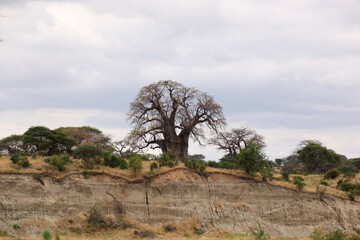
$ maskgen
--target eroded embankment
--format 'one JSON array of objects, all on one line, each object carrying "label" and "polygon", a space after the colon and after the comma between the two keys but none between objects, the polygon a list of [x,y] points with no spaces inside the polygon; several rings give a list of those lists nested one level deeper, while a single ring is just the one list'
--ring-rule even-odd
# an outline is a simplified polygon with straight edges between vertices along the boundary
[{"label": "eroded embankment", "polygon": [[32,174],[0,174],[0,230],[6,230],[13,233],[13,224],[21,225],[20,234],[27,235],[38,235],[44,228],[55,228],[60,223],[68,220],[82,212],[88,212],[95,204],[104,214],[110,214],[123,212],[128,216],[144,223],[156,224],[187,220],[193,216],[197,216],[205,220],[216,229],[221,229],[231,232],[251,234],[260,224],[268,234],[276,236],[287,236],[291,237],[308,236],[312,233],[315,227],[321,227],[325,229],[342,229],[350,232],[354,228],[360,228],[360,203],[347,200],[328,195],[321,195],[314,193],[307,193],[272,185],[268,183],[249,178],[222,173],[199,174],[185,168],[178,168],[152,177],[133,181],[124,178],[112,176],[108,174],[102,174],[85,178],[82,174],[74,173],[60,179],[56,179],[48,176],[39,177]]}]

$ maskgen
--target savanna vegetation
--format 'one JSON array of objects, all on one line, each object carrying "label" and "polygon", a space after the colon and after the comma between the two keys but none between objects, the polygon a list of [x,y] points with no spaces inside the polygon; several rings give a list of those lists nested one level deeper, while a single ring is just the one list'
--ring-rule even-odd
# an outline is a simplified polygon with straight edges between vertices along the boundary
[{"label": "savanna vegetation", "polygon": [[[220,105],[208,94],[172,81],[161,81],[142,88],[135,100],[131,103],[129,116],[134,128],[127,137],[117,142],[100,130],[90,126],[50,128],[43,126],[33,126],[21,135],[11,135],[0,140],[0,171],[5,172],[13,171],[32,172],[39,175],[44,174],[59,176],[72,172],[82,172],[86,178],[95,173],[105,172],[129,178],[137,178],[154,175],[173,168],[189,168],[202,174],[217,171],[253,177],[263,181],[304,191],[316,192],[320,191],[358,201],[360,193],[360,158],[349,159],[324,146],[321,142],[314,140],[303,140],[290,155],[270,162],[264,151],[266,139],[254,130],[244,126],[225,131],[226,121]],[[204,154],[188,154],[190,139],[196,142],[213,145],[225,154],[221,159],[206,161]],[[162,153],[156,156],[146,153],[146,149],[160,149]],[[204,133],[205,127],[210,129],[213,135],[207,142]],[[315,233],[314,238],[330,239],[330,235]],[[167,232],[175,231],[176,227],[168,226],[163,229]],[[259,239],[265,239],[266,235],[259,229]],[[90,220],[89,224],[97,225],[101,223]]]}]

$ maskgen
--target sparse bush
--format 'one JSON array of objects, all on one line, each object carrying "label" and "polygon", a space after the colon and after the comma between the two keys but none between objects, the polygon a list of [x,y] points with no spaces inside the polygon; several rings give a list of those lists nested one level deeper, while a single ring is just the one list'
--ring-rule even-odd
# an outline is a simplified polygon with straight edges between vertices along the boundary
[{"label": "sparse bush", "polygon": [[346,239],[349,240],[360,240],[360,236],[358,235],[353,234],[351,235]]},{"label": "sparse bush", "polygon": [[304,181],[304,178],[300,176],[293,176],[293,178],[294,182],[296,178],[297,179],[301,181]]},{"label": "sparse bush", "polygon": [[354,177],[355,173],[356,175],[357,170],[355,166],[353,165],[349,165],[345,166],[342,166],[337,169],[345,175],[343,176],[350,177]]},{"label": "sparse bush", "polygon": [[92,207],[90,210],[88,219],[87,219],[89,226],[98,229],[102,229],[105,225],[105,220],[101,213],[100,212],[96,207]]},{"label": "sparse bush", "polygon": [[200,164],[199,169],[200,172],[205,172],[206,168],[206,165],[202,164]]},{"label": "sparse bush", "polygon": [[320,229],[315,229],[313,233],[312,233],[310,237],[314,240],[325,240],[325,236],[322,230]]},{"label": "sparse bush", "polygon": [[352,191],[348,193],[348,196],[351,201],[355,201],[355,195],[353,191]]},{"label": "sparse bush", "polygon": [[290,173],[288,172],[282,172],[281,175],[282,175],[282,179],[286,181],[289,181]]},{"label": "sparse bush", "polygon": [[42,151],[38,151],[36,154],[36,155],[40,156],[44,156],[42,157],[47,156],[48,156],[48,151],[40,150]]},{"label": "sparse bush", "polygon": [[266,180],[272,181],[273,179],[273,174],[269,169],[265,168],[264,168],[260,170],[260,174],[262,178],[263,181],[268,181]]},{"label": "sparse bush", "polygon": [[152,173],[154,170],[154,169],[158,169],[158,164],[156,162],[152,162],[150,165],[150,169]]},{"label": "sparse bush", "polygon": [[2,236],[6,237],[8,234],[8,232],[6,231],[0,231],[0,236]]},{"label": "sparse bush", "polygon": [[327,234],[326,235],[326,240],[345,240],[347,238],[347,234],[339,230],[335,230],[335,231],[330,232]]},{"label": "sparse bush", "polygon": [[47,230],[43,232],[43,239],[46,240],[50,240],[52,237],[49,231]]},{"label": "sparse bush", "polygon": [[265,232],[262,228],[260,224],[258,226],[257,232],[254,234],[255,240],[267,240],[268,238],[267,234],[265,234]]},{"label": "sparse bush", "polygon": [[332,169],[328,170],[324,175],[324,178],[327,179],[334,179],[338,177],[341,173],[338,169]]},{"label": "sparse bush", "polygon": [[354,192],[360,191],[360,184],[355,184],[345,181],[339,184],[338,182],[338,187],[343,191],[349,192],[350,191],[356,191]]},{"label": "sparse bush", "polygon": [[322,180],[321,179],[320,184],[325,186],[329,186],[328,182],[326,181]]},{"label": "sparse bush", "polygon": [[67,155],[54,155],[45,159],[45,162],[52,166],[54,166],[58,171],[63,172],[66,170],[65,165],[70,162],[70,157]]},{"label": "sparse bush", "polygon": [[13,229],[16,230],[21,229],[21,227],[17,224],[13,224]]},{"label": "sparse bush", "polygon": [[131,170],[134,176],[138,176],[142,169],[143,169],[142,160],[140,156],[139,155],[135,155],[135,156],[129,159],[129,167]]},{"label": "sparse bush", "polygon": [[294,182],[293,182],[297,187],[299,190],[302,190],[305,185],[304,181],[303,183],[299,178],[294,178]]},{"label": "sparse bush", "polygon": [[175,232],[176,231],[176,227],[175,226],[171,224],[168,224],[164,226],[165,233],[166,232]]},{"label": "sparse bush", "polygon": [[12,163],[24,168],[26,168],[30,166],[30,163],[27,157],[27,156],[20,154],[13,154],[15,155],[11,155],[10,159],[12,162]]}]

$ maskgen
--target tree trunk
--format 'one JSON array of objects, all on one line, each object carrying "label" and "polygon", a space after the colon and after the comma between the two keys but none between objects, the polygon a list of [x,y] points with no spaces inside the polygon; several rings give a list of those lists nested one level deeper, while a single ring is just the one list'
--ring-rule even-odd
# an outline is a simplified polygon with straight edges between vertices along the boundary
[{"label": "tree trunk", "polygon": [[187,134],[181,134],[183,135],[175,136],[171,139],[168,140],[161,149],[162,149],[162,152],[165,152],[174,154],[177,160],[181,160],[187,158],[188,156],[188,149],[189,135]]}]

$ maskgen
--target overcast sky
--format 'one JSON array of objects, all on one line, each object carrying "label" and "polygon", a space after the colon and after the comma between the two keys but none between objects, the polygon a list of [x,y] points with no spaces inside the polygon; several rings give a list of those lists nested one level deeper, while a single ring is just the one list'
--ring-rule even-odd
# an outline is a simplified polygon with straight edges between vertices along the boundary
[{"label": "overcast sky", "polygon": [[[244,126],[250,127],[265,137],[267,145],[265,151],[271,159],[284,157],[290,154],[300,141],[306,139],[318,139],[328,147],[348,157],[360,157],[360,0],[276,0],[272,1],[258,0],[169,0],[156,1],[141,0],[124,1],[114,0],[54,0],[48,1],[0,0],[0,106],[0,138],[16,133],[21,134],[31,126],[42,125],[49,127],[92,125],[120,140],[132,128],[126,118],[130,103],[142,87],[157,81],[170,79],[208,93],[221,105],[228,122],[228,129]],[[203,153],[209,160],[218,158],[224,154],[209,146],[201,147],[193,144],[189,153]]]}]

